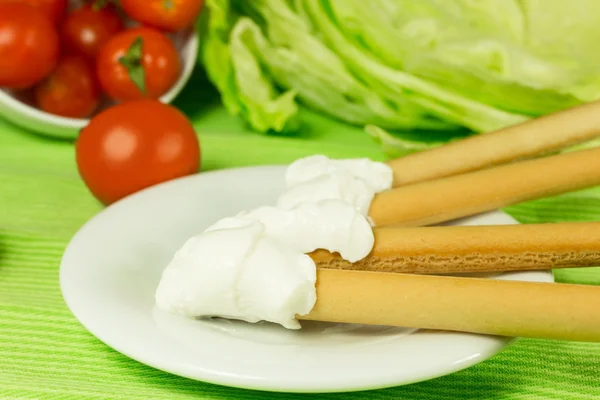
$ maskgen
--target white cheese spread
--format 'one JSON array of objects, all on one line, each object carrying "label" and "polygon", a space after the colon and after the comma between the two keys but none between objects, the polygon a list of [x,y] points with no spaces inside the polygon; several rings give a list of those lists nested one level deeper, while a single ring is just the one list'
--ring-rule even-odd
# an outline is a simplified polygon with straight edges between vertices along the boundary
[{"label": "white cheese spread", "polygon": [[156,292],[156,304],[161,309],[191,317],[221,317],[251,322],[266,321],[277,323],[289,329],[301,328],[295,316],[309,314],[316,301],[316,265],[307,254],[317,249],[324,249],[339,253],[341,257],[354,263],[370,254],[374,241],[372,229],[368,219],[368,211],[374,195],[392,187],[392,171],[387,165],[366,159],[332,160],[324,156],[312,156],[298,160],[290,165],[286,172],[286,190],[279,198],[276,206],[265,206],[220,220],[200,234],[189,239],[175,255],[164,271]]}]

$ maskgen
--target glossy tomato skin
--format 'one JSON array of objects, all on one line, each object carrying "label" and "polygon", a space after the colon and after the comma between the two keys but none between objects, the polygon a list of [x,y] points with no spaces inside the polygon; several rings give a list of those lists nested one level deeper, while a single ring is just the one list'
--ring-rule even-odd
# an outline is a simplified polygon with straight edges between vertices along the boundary
[{"label": "glossy tomato skin", "polygon": [[83,55],[93,60],[100,50],[110,39],[113,36],[124,29],[124,23],[113,6],[107,5],[97,9],[93,8],[93,3],[86,4],[79,8],[68,14],[61,28],[61,38],[64,44],[65,50],[71,53]]},{"label": "glossy tomato skin", "polygon": [[176,32],[187,28],[192,25],[202,9],[203,4],[203,0],[121,0],[120,4],[128,15],[139,22],[165,31]]},{"label": "glossy tomato skin", "polygon": [[66,55],[61,59],[52,73],[35,87],[35,96],[38,106],[44,111],[61,116],[73,118],[85,118],[90,116],[98,107],[101,97],[101,93],[93,67],[83,56],[73,55]]},{"label": "glossy tomato skin", "polygon": [[53,23],[57,24],[62,20],[66,13],[68,2],[67,0],[0,0],[0,4],[7,3],[24,3],[36,8],[45,15],[50,18]]},{"label": "glossy tomato skin", "polygon": [[37,9],[22,3],[0,3],[0,87],[7,87],[13,89],[25,89],[29,88],[49,74],[55,66],[58,60],[60,49],[58,33],[50,20]]},{"label": "glossy tomato skin", "polygon": [[94,116],[89,123],[81,132],[76,143],[76,160],[80,175],[94,196],[106,205],[110,204],[130,194],[152,185],[198,172],[200,165],[200,151],[198,138],[189,120],[176,108],[155,100],[144,99],[120,104],[110,108]]},{"label": "glossy tomato skin", "polygon": [[[111,97],[119,101],[126,101],[146,98],[157,99],[165,93],[176,83],[181,71],[181,63],[178,52],[171,40],[159,31],[151,28],[143,27],[128,30],[121,33],[112,38],[103,48],[97,58],[97,73],[103,90]],[[119,61],[125,56],[132,45],[138,38],[142,38],[142,53],[140,62],[145,74],[145,92],[141,91],[131,78],[127,68]]]}]

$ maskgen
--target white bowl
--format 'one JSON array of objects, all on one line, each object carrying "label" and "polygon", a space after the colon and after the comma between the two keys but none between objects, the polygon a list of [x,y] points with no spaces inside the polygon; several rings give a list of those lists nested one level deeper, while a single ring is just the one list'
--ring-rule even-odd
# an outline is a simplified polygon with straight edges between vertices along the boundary
[{"label": "white bowl", "polygon": [[[68,118],[45,112],[34,106],[24,98],[8,90],[0,89],[0,116],[16,125],[43,135],[67,139],[72,139],[76,138],[80,130],[88,124],[90,118]],[[182,62],[182,70],[178,80],[169,91],[158,99],[164,103],[170,103],[181,91],[189,79],[196,63],[199,43],[198,36],[193,28],[192,29],[174,34],[172,38],[180,54]]]}]

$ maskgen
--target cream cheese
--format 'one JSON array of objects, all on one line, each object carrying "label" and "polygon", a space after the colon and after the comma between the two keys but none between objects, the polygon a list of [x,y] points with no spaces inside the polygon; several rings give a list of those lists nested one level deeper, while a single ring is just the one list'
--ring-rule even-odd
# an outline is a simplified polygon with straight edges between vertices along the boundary
[{"label": "cream cheese", "polygon": [[367,216],[370,206],[375,194],[391,188],[393,177],[393,173],[390,167],[385,164],[373,161],[365,158],[355,159],[333,160],[321,155],[316,155],[297,160],[288,167],[285,178],[287,189],[279,198],[277,205],[282,208],[292,208],[303,203],[327,199],[336,199],[341,200],[355,207],[362,215]]},{"label": "cream cheese", "polygon": [[337,252],[347,261],[356,262],[369,254],[374,243],[373,232],[367,216],[371,201],[376,193],[392,188],[392,171],[387,165],[366,159],[346,160],[332,160],[324,156],[311,156],[292,163],[286,171],[286,190],[279,198],[276,206],[265,206],[220,220],[200,234],[189,239],[175,255],[164,271],[156,292],[156,303],[159,308],[190,317],[219,317],[243,320],[249,322],[270,321],[291,329],[301,328],[295,316],[308,314],[316,302],[316,265],[306,253],[321,249]]},{"label": "cream cheese", "polygon": [[315,282],[316,278],[315,264],[309,256],[266,234],[264,225],[255,219],[229,218],[226,227],[210,230],[189,239],[177,253],[164,271],[156,293],[156,303],[159,308],[190,317],[215,316],[252,322],[267,321],[278,323],[289,329],[296,329],[300,327],[295,317],[310,312],[316,300]]}]

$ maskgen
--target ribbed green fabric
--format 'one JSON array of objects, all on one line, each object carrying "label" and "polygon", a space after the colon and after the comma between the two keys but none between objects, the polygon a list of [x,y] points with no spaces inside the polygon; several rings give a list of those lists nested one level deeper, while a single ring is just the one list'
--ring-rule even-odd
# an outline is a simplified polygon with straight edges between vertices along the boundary
[{"label": "ribbed green fabric", "polygon": [[[600,344],[564,342],[524,339],[488,361],[452,375],[421,383],[390,389],[358,393],[307,395],[265,393],[234,389],[189,380],[158,371],[129,359],[104,345],[79,325],[64,304],[59,290],[58,271],[62,253],[70,238],[83,223],[101,209],[80,181],[75,167],[72,144],[41,138],[0,121],[0,399],[163,399],[168,400],[191,399],[379,399],[441,400],[449,399],[600,399]],[[384,159],[378,147],[358,129],[343,126],[307,112],[305,137],[283,138],[262,136],[248,132],[238,121],[229,117],[216,105],[205,101],[202,93],[189,88],[177,102],[196,122],[203,148],[203,169],[285,162],[310,154],[323,153],[335,157],[367,156]],[[512,207],[508,211],[522,222],[596,220],[600,219],[600,189],[581,192]],[[574,271],[559,271],[556,275],[560,281],[600,284],[600,270],[590,268]]]}]

